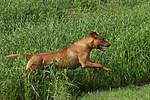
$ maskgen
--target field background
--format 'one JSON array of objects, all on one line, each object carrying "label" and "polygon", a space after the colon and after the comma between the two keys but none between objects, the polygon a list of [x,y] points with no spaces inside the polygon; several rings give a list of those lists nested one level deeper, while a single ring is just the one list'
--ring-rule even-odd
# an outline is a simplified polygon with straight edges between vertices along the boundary
[{"label": "field background", "polygon": [[[1,45],[0,52],[0,99],[24,99],[28,100],[33,99],[42,99],[46,100],[53,99],[81,99],[93,92],[94,97],[90,99],[99,98],[100,93],[102,98],[108,95],[102,95],[110,92],[106,90],[121,87],[130,87],[149,84],[150,80],[150,60],[149,56],[150,52],[150,0],[1,0],[0,5],[0,47]],[[5,58],[6,55],[18,53],[35,54],[45,52],[49,52],[61,49],[70,45],[76,41],[88,36],[88,30],[94,31],[105,37],[112,45],[103,52],[96,50],[92,50],[90,60],[101,64],[112,69],[113,71],[109,73],[102,71],[104,70],[99,70],[95,78],[92,73],[93,69],[85,69],[79,68],[74,70],[60,69],[38,70],[35,74],[29,77],[25,69],[26,64],[29,59],[24,57]],[[150,98],[150,96],[143,94],[146,92],[140,92],[144,95],[140,98]],[[122,96],[125,100],[127,97]],[[119,91],[116,93],[124,93]],[[149,90],[150,87],[146,85]],[[103,91],[101,92],[94,92],[96,91]]]}]

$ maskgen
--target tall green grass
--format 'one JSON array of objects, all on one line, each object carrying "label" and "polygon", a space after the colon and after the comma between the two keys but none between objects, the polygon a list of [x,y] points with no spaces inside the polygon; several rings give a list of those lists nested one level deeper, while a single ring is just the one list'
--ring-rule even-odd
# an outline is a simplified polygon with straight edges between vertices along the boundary
[{"label": "tall green grass", "polygon": [[[0,30],[1,34],[0,41],[1,48],[0,53],[0,71],[1,69],[0,77],[1,81],[0,86],[1,93],[0,98],[5,99],[15,99],[19,98],[26,99],[70,99],[76,97],[82,92],[98,90],[131,85],[131,84],[140,85],[149,82],[150,78],[149,47],[150,42],[149,37],[150,21],[150,2],[147,0],[110,0],[102,0],[96,1],[82,0],[78,1],[74,0],[26,0],[27,1],[19,0],[8,0],[6,1],[1,1],[0,6]],[[29,77],[25,70],[25,67],[28,59],[23,57],[5,58],[6,55],[17,53],[38,54],[36,53],[47,52],[58,50],[70,45],[76,41],[88,36],[88,30],[95,31],[105,37],[112,45],[103,52],[96,50],[92,50],[90,60],[94,62],[100,63],[107,67],[111,68],[114,71],[107,73],[99,69],[95,78],[92,73],[93,69],[85,69],[79,68],[74,70],[58,69],[41,70]]]}]

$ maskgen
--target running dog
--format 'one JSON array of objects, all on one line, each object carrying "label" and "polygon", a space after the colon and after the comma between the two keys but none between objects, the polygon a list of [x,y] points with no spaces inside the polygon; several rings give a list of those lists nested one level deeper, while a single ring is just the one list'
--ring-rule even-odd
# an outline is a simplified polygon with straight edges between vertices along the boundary
[{"label": "running dog", "polygon": [[78,66],[82,66],[82,68],[95,68],[93,72],[95,76],[96,71],[97,73],[97,68],[102,69],[107,72],[113,71],[109,68],[107,68],[102,65],[103,64],[96,63],[89,61],[90,53],[92,49],[98,49],[102,51],[103,51],[107,50],[103,47],[109,47],[111,44],[104,39],[105,38],[95,32],[94,32],[90,30],[89,31],[90,36],[89,36],[78,41],[77,41],[69,46],[60,50],[52,52],[36,54],[32,55],[26,54],[14,54],[6,56],[6,57],[23,56],[29,58],[31,58],[30,59],[27,64],[26,67],[27,70],[31,68],[34,70],[37,68],[42,67],[43,69],[44,65],[50,65],[50,67],[53,63],[56,67],[64,68],[73,69],[80,67]]}]

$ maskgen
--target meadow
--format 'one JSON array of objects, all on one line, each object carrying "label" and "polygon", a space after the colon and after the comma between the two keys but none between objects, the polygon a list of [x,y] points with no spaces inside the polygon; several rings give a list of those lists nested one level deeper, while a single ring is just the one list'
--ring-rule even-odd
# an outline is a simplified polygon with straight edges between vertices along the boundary
[{"label": "meadow", "polygon": [[[0,52],[0,99],[20,99],[25,100],[42,99],[46,100],[53,99],[57,100],[76,99],[83,99],[92,93],[96,96],[92,98],[103,98],[107,95],[102,95],[109,93],[113,88],[129,87],[133,85],[138,87],[150,83],[150,60],[149,56],[150,52],[150,4],[149,0],[78,0],[6,0],[2,0],[0,3],[0,47],[1,45]],[[26,64],[29,59],[24,57],[19,57],[7,58],[4,56],[11,54],[19,53],[34,54],[59,50],[70,45],[76,41],[89,36],[88,30],[94,31],[102,35],[112,45],[104,52],[97,50],[92,50],[90,57],[90,61],[100,63],[107,67],[112,69],[114,71],[107,73],[100,69],[95,77],[93,75],[93,69],[82,69],[81,67],[74,70],[63,69],[53,68],[38,71],[29,73],[34,73],[30,78],[25,69]],[[124,89],[112,91],[112,93],[123,93]],[[142,90],[147,90],[142,88],[140,94],[148,97]],[[132,95],[130,99],[135,98]],[[98,96],[101,92],[101,97]],[[149,84],[147,87],[149,91]]]}]

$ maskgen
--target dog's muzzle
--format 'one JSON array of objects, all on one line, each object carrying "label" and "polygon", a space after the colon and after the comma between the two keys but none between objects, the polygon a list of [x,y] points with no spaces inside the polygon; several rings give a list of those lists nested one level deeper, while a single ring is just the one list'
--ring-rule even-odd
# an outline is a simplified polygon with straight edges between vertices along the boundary
[{"label": "dog's muzzle", "polygon": [[[100,51],[105,51],[106,49],[101,45],[97,45],[98,49],[102,50]],[[109,45],[105,46],[107,47],[111,46],[110,42]]]}]

